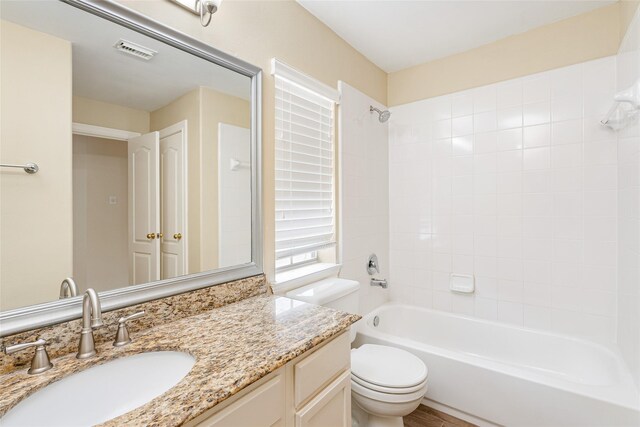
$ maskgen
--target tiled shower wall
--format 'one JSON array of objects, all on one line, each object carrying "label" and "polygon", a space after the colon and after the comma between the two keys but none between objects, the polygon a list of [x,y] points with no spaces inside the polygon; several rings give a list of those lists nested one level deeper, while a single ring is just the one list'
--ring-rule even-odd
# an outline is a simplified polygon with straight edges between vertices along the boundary
[{"label": "tiled shower wall", "polygon": [[388,143],[388,122],[383,124],[378,121],[378,115],[369,111],[371,105],[383,109],[385,108],[361,92],[340,81],[341,103],[339,107],[340,129],[341,174],[340,178],[341,190],[341,255],[342,269],[339,276],[359,281],[361,285],[360,298],[360,313],[367,313],[389,299],[389,292],[378,287],[370,287],[369,282],[370,277],[366,271],[366,263],[370,254],[376,253],[379,259],[381,272],[375,277],[388,277],[389,269],[389,250]]},{"label": "tiled shower wall", "polygon": [[[610,342],[616,340],[617,292],[616,282],[618,202],[617,135],[598,123],[610,107],[616,87],[616,56],[602,59],[392,108],[389,138],[390,243],[392,299],[476,317],[577,335]],[[476,290],[471,296],[448,291],[450,273],[474,274]]]},{"label": "tiled shower wall", "polygon": [[[640,386],[640,123],[636,120],[633,124],[619,132],[618,151],[618,317],[617,340],[621,351],[634,376],[637,385]],[[640,19],[637,12],[617,56],[617,82],[618,90],[623,90],[633,85],[640,76]]]}]

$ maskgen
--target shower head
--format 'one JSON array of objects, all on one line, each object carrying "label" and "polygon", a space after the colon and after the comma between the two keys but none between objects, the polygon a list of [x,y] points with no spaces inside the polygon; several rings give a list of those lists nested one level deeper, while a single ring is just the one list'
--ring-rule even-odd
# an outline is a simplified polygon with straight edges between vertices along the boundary
[{"label": "shower head", "polygon": [[372,106],[370,106],[370,112],[377,112],[379,115],[379,120],[382,124],[389,120],[391,113],[390,111],[386,110],[383,111],[379,109]]}]

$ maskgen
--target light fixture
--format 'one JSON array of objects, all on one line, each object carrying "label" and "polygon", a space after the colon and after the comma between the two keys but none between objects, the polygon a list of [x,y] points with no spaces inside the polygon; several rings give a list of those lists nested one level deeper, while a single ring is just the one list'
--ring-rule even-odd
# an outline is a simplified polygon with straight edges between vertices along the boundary
[{"label": "light fixture", "polygon": [[211,21],[213,14],[217,11],[221,4],[222,0],[169,0],[185,8],[195,14],[200,16],[200,20],[201,24],[205,27],[209,25]]}]

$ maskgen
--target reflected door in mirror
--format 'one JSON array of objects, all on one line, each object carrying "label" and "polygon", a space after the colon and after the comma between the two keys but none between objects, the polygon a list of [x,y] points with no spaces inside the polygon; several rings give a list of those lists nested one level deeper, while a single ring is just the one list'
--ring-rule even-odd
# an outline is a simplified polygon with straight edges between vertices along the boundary
[{"label": "reflected door in mirror", "polygon": [[186,146],[186,134],[187,122],[183,121],[158,132],[153,132],[129,140],[129,234],[130,284],[138,284],[180,276],[186,274],[186,237],[185,210],[186,180],[184,164],[184,153]]},{"label": "reflected door in mirror", "polygon": [[185,157],[187,122],[183,121],[177,124],[164,129],[160,131],[160,188],[161,193],[160,250],[161,280],[180,276],[186,274],[187,268],[187,239],[185,201],[187,189],[184,162]]},{"label": "reflected door in mirror", "polygon": [[129,275],[131,284],[146,283],[160,278],[159,246],[157,236],[160,224],[159,199],[159,132],[153,132],[128,140],[128,158],[129,236],[129,247],[130,259]]}]

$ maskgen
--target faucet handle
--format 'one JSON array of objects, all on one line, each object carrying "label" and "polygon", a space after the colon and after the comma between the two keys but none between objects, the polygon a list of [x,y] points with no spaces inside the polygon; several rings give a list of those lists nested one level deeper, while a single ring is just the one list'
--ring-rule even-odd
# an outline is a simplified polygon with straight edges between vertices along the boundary
[{"label": "faucet handle", "polygon": [[45,346],[49,343],[47,341],[39,337],[37,340],[29,343],[22,343],[4,347],[5,354],[11,354],[32,347],[36,347],[34,356],[31,361],[31,366],[27,372],[29,374],[38,374],[49,370],[53,365],[50,360]]},{"label": "faucet handle", "polygon": [[380,272],[378,264],[378,259],[376,254],[371,254],[369,257],[367,264],[367,271],[369,275],[373,275],[377,272],[378,273]]},{"label": "faucet handle", "polygon": [[381,279],[371,278],[370,283],[371,286],[378,286],[384,289],[386,289],[388,286],[387,280],[385,279]]},{"label": "faucet handle", "polygon": [[112,345],[118,347],[123,346],[131,342],[128,329],[126,323],[130,320],[134,320],[144,316],[146,311],[142,311],[123,317],[118,320],[118,328],[115,339]]}]

